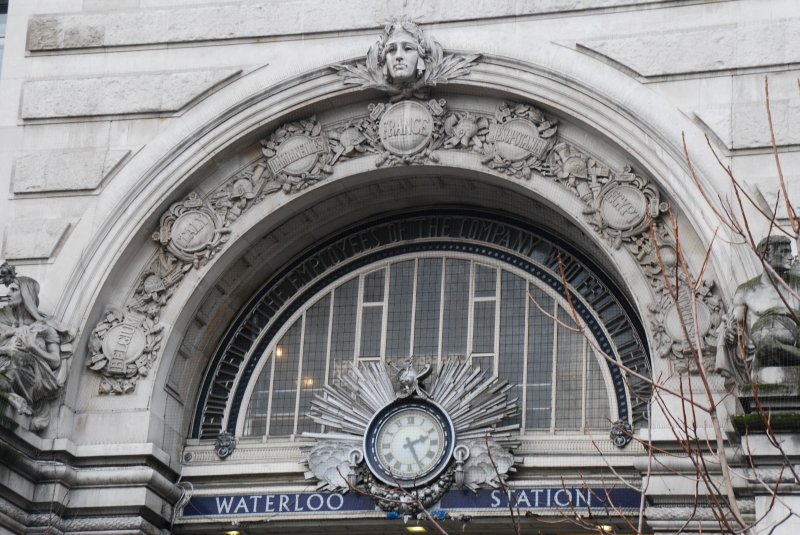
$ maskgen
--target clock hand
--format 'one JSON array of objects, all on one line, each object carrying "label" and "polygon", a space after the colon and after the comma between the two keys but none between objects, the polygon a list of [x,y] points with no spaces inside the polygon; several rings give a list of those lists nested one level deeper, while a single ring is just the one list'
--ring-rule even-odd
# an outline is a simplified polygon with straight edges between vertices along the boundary
[{"label": "clock hand", "polygon": [[403,447],[408,449],[411,451],[412,455],[417,463],[421,465],[421,462],[418,457],[415,450],[414,445],[418,442],[416,441],[412,442],[410,438],[406,436],[405,440],[406,442],[403,446]]},{"label": "clock hand", "polygon": [[419,438],[412,442],[415,444],[418,443],[423,442],[429,438],[427,435],[420,435]]}]

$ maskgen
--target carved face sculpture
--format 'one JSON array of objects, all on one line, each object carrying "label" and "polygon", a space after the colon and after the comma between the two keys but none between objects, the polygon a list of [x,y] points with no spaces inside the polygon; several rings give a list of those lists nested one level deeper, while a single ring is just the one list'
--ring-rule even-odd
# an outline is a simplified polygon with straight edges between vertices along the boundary
[{"label": "carved face sculpture", "polygon": [[20,288],[19,283],[15,281],[9,285],[8,289],[9,303],[12,306],[20,306],[22,303],[22,296]]},{"label": "carved face sculpture", "polygon": [[402,28],[399,28],[391,33],[384,46],[385,60],[388,73],[395,83],[406,83],[414,81],[418,78],[418,71],[424,70],[424,61],[420,54],[420,46],[417,38]]},{"label": "carved face sculpture", "polygon": [[791,243],[787,240],[782,240],[775,243],[770,244],[769,249],[765,258],[768,264],[780,273],[791,269],[794,259],[791,248]]}]

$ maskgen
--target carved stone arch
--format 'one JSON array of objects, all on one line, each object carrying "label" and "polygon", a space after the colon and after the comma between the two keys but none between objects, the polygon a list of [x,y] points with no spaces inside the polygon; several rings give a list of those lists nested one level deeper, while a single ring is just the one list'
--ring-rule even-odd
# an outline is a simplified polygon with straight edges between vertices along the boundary
[{"label": "carved stone arch", "polygon": [[[79,266],[63,266],[70,277],[58,307],[60,313],[82,318],[84,348],[107,303],[120,306],[131,293],[158,249],[150,239],[163,213],[195,191],[201,197],[255,161],[256,155],[245,149],[279,125],[337,107],[365,104],[379,95],[345,88],[325,60],[297,75],[296,69],[287,65],[277,75],[259,71],[232,84],[185,113],[183,123],[164,132],[125,165],[112,185],[101,193],[97,209],[106,216]],[[701,245],[709,242],[711,231],[702,223],[703,199],[690,179],[682,154],[680,132],[685,128],[689,145],[700,147],[701,133],[688,121],[645,89],[613,69],[578,53],[523,37],[513,51],[486,53],[470,75],[441,88],[456,94],[489,94],[515,102],[529,102],[560,118],[592,147],[614,147],[640,174],[651,178],[695,232],[689,239]],[[97,398],[97,375],[73,371],[66,403],[80,413],[150,409],[146,424],[151,427],[169,411],[165,387],[170,390],[169,376],[181,344],[204,299],[218,288],[224,274],[241,262],[252,264],[245,253],[261,237],[334,192],[379,184],[381,180],[423,169],[416,166],[376,170],[371,162],[352,160],[341,165],[329,178],[298,195],[277,195],[249,210],[231,225],[227,242],[207,265],[188,271],[160,315],[165,327],[161,351],[150,379],[131,395]],[[600,241],[580,218],[583,203],[563,189],[532,190],[517,179],[498,176],[475,163],[455,155],[443,158],[439,166],[425,167],[424,173],[439,181],[455,180],[523,193],[561,207],[561,214],[572,217],[577,228],[584,228],[600,249]],[[725,177],[702,151],[694,159],[700,181],[710,191],[725,191]],[[444,44],[450,50],[472,50],[474,43],[454,30]],[[636,267],[628,254],[606,250],[622,273]],[[332,56],[355,58],[364,54],[361,45],[356,51],[335,50]],[[714,256],[712,265],[724,280],[734,280],[724,272],[720,256]],[[185,436],[188,420],[181,416],[178,434]],[[638,304],[644,318],[647,302]],[[125,296],[115,288],[131,288]],[[731,288],[722,287],[723,295],[733,292]],[[90,417],[99,425],[104,417]],[[225,326],[210,325],[222,332]],[[92,278],[101,283],[86,284]],[[163,434],[159,441],[169,442]]]}]

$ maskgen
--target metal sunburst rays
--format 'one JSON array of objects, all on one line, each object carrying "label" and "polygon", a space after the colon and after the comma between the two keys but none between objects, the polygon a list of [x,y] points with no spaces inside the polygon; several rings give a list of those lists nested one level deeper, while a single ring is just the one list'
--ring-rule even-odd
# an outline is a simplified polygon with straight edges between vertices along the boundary
[{"label": "metal sunburst rays", "polygon": [[[505,478],[518,460],[511,453],[520,443],[511,433],[519,428],[518,424],[497,427],[504,419],[516,415],[518,411],[517,399],[508,400],[509,393],[513,387],[508,381],[471,367],[466,359],[454,357],[443,362],[438,368],[432,386],[426,390],[416,383],[418,377],[409,364],[406,373],[411,372],[411,383],[404,384],[401,370],[401,392],[395,390],[387,365],[374,362],[353,366],[346,372],[339,374],[337,384],[324,386],[324,395],[317,394],[312,401],[309,416],[318,424],[330,427],[332,431],[325,433],[303,433],[304,436],[316,438],[319,443],[308,452],[307,460],[310,470],[305,476],[319,480],[318,488],[346,491],[363,477],[361,444],[373,415],[397,399],[407,396],[411,389],[437,403],[449,416],[454,424],[456,444],[460,444],[473,454],[463,464],[463,477],[459,477],[465,487],[475,490],[480,486],[497,487],[498,477]],[[493,459],[497,467],[491,465]]]},{"label": "metal sunburst rays", "polygon": [[458,440],[479,439],[484,438],[487,432],[497,442],[509,449],[514,449],[519,445],[519,441],[512,438],[511,431],[518,429],[520,424],[496,427],[502,420],[516,414],[518,410],[517,399],[509,400],[508,395],[513,386],[507,380],[498,378],[491,375],[487,376],[487,372],[472,368],[467,362],[459,359],[449,359],[440,366],[430,392],[431,398],[441,406],[450,416],[454,424]]},{"label": "metal sunburst rays", "polygon": [[[519,428],[519,424],[497,427],[502,420],[518,412],[517,397],[509,401],[508,394],[513,387],[507,380],[488,375],[486,371],[472,368],[466,360],[451,358],[442,363],[437,370],[433,385],[429,390],[430,399],[440,405],[449,415],[453,421],[458,439],[482,438],[488,430],[494,440],[512,449],[520,442],[511,439],[511,431]],[[317,394],[312,402],[310,416],[316,423],[340,430],[345,433],[363,437],[371,417],[382,408],[395,400],[397,396],[386,365],[374,361],[360,366],[352,365],[349,372],[340,374],[340,384],[324,386],[324,395]],[[322,437],[326,436],[314,433],[308,436]]]},{"label": "metal sunburst rays", "polygon": [[[395,399],[395,394],[391,380],[384,365],[376,362],[372,362],[360,367],[353,365],[350,371],[339,375],[340,384],[324,386],[324,396],[317,394],[311,403],[310,416],[316,423],[338,429],[345,433],[362,437],[370,420],[375,413]],[[318,438],[326,435],[309,434]]]}]

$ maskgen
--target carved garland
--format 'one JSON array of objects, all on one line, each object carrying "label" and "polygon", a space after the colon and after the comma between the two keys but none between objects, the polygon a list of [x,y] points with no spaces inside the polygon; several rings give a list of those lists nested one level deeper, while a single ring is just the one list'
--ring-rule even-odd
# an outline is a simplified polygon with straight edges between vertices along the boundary
[{"label": "carved garland", "polygon": [[[689,295],[681,294],[679,308],[669,295],[655,249],[657,244],[671,283],[686,287],[683,273],[675,274],[675,243],[661,215],[668,209],[655,186],[626,165],[619,173],[603,166],[577,148],[559,140],[557,122],[532,105],[501,102],[492,116],[447,110],[445,99],[430,99],[429,87],[467,75],[478,56],[443,55],[440,44],[416,30],[418,39],[427,43],[431,53],[423,58],[425,69],[416,81],[396,85],[386,79],[379,53],[391,32],[389,26],[379,42],[370,50],[365,64],[334,66],[345,83],[384,90],[392,96],[388,102],[370,103],[363,116],[326,130],[316,117],[284,124],[258,143],[264,158],[242,170],[204,200],[192,192],[186,200],[176,203],[162,216],[159,230],[152,236],[160,246],[158,254],[143,274],[132,298],[121,308],[110,308],[90,336],[88,367],[101,373],[100,394],[132,392],[139,379],[148,373],[159,352],[162,327],[158,323],[161,310],[186,272],[203,266],[225,245],[231,224],[255,203],[279,191],[291,195],[329,177],[337,164],[355,158],[372,157],[375,167],[439,163],[438,151],[457,151],[477,154],[483,166],[494,172],[520,179],[530,179],[534,171],[559,182],[586,204],[583,214],[589,224],[614,248],[624,247],[633,255],[650,281],[656,299],[650,309],[658,356],[674,359],[679,370],[686,370],[690,350],[679,319],[686,321],[691,335],[698,328],[708,356],[715,344],[714,333],[720,322],[721,301],[712,294],[713,281],[697,291],[698,322],[693,326]],[[656,242],[654,244],[648,221],[653,220]]]}]

